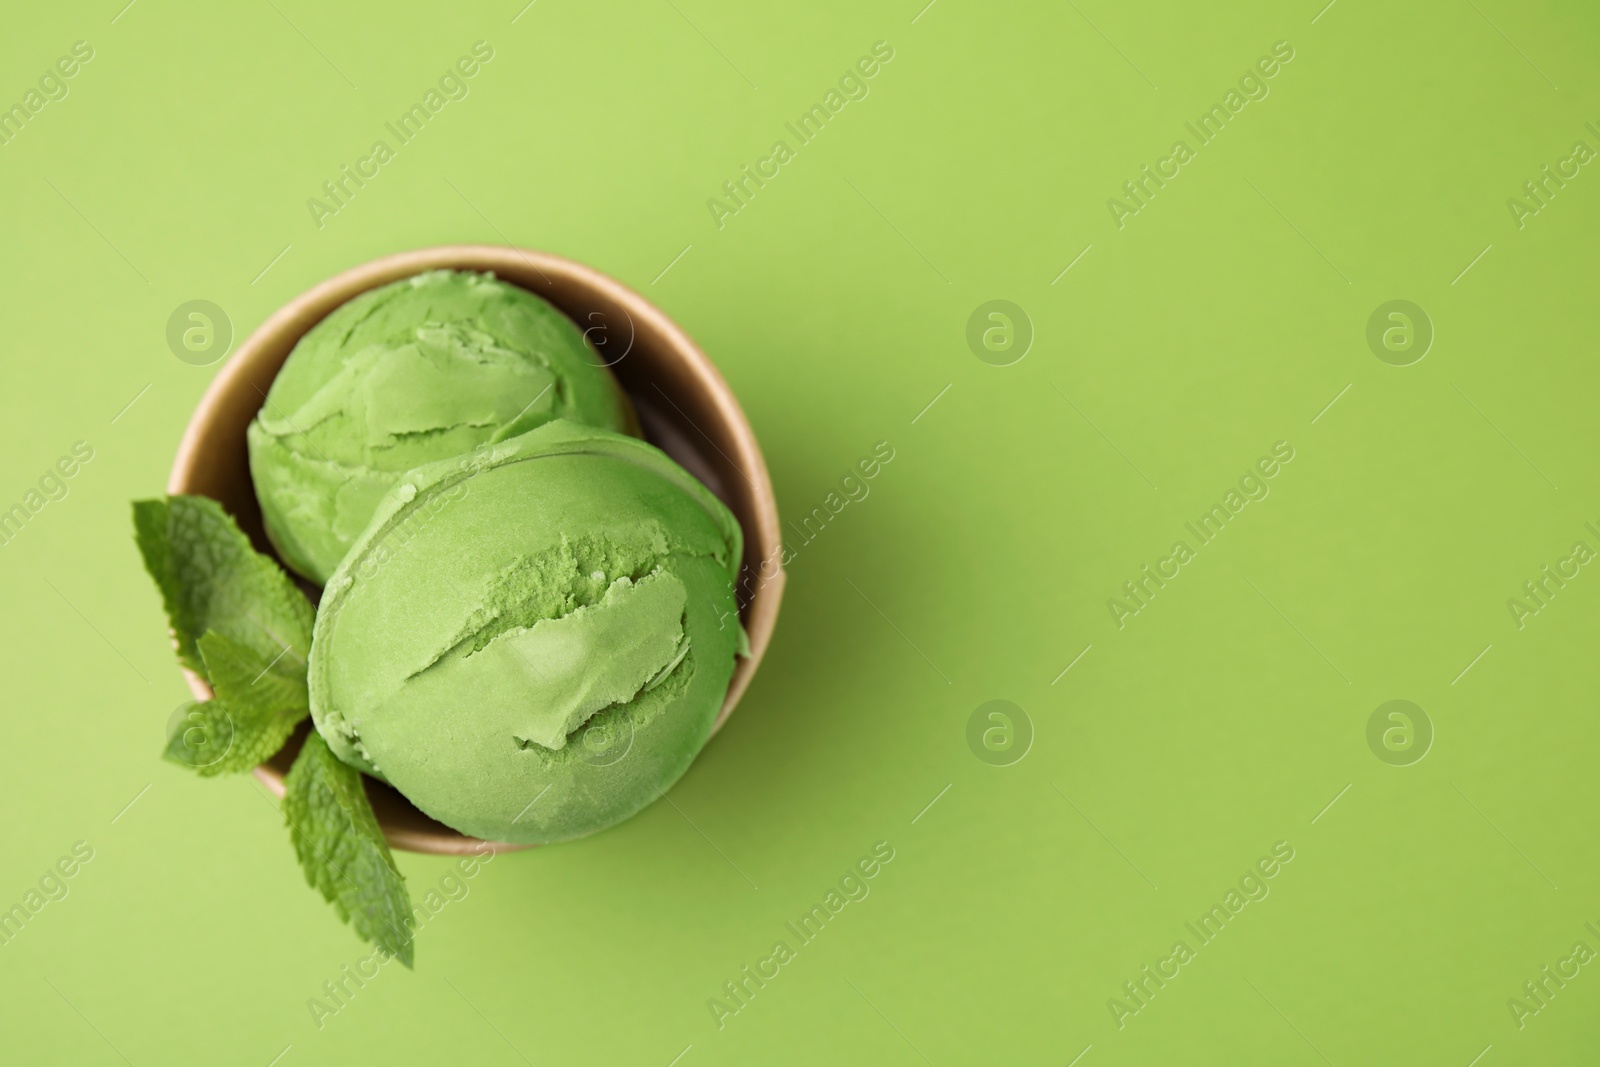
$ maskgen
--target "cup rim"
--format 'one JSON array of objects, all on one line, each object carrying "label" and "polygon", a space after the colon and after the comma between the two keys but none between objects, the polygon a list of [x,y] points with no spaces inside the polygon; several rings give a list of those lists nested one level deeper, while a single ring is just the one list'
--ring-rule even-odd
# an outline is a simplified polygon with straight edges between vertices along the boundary
[{"label": "cup rim", "polygon": [[[639,293],[589,266],[545,252],[503,245],[451,244],[389,254],[347,269],[308,288],[273,312],[240,344],[213,379],[194,410],[175,455],[166,490],[171,495],[198,492],[220,424],[240,417],[240,396],[252,390],[262,395],[258,401],[244,400],[252,419],[266,398],[259,382],[273,380],[296,342],[330,312],[361,293],[428,270],[444,268],[489,271],[556,304],[553,293],[573,291],[624,311],[638,334],[648,332],[662,356],[696,389],[732,451],[729,455],[695,423],[694,428],[745,478],[751,492],[735,494],[742,507],[724,499],[742,525],[746,545],[738,587],[750,581],[745,572],[757,570],[751,593],[739,610],[749,641],[749,656],[739,657],[711,735],[719,731],[747,689],[771,640],[786,579],[782,564],[783,540],[769,473],[755,434],[729,385],[714,364],[685,331]],[[441,831],[386,825],[379,819],[391,848],[431,854],[469,854],[488,844],[496,853],[534,846],[481,840],[443,826]],[[284,770],[267,761],[253,772],[277,797],[285,795]],[[212,692],[201,677],[184,668],[189,687],[198,699],[210,699]],[[547,293],[520,281],[530,270],[544,278],[553,292]]]}]

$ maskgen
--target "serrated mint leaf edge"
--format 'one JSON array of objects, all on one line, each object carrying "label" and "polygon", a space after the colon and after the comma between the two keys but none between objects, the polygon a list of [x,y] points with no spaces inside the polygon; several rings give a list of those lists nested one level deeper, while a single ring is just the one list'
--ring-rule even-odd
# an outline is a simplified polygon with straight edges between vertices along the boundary
[{"label": "serrated mint leaf edge", "polygon": [[[287,776],[283,809],[294,847],[308,883],[333,905],[336,913],[362,937],[400,960],[408,968],[413,967],[414,919],[409,893],[367,799],[360,772],[336,759],[318,732],[312,730]],[[324,789],[346,822],[335,832],[356,835],[358,847],[372,848],[382,862],[378,864],[383,884],[378,887],[377,900],[387,904],[390,915],[359,902],[364,888],[353,882],[350,874],[336,867],[326,846],[311,837],[313,817],[310,789]]]},{"label": "serrated mint leaf edge", "polygon": [[170,512],[167,498],[133,501],[135,540],[147,572],[155,583],[161,596],[180,664],[205,678],[204,667],[195,646],[195,639],[189,632],[189,620],[180,618],[184,608],[171,566]]},{"label": "serrated mint leaf edge", "polygon": [[[135,538],[146,568],[160,591],[181,664],[211,682],[196,644],[206,630],[233,631],[232,636],[262,635],[266,642],[238,642],[249,647],[271,645],[276,652],[287,648],[302,669],[309,655],[314,609],[286,571],[274,559],[256,551],[236,522],[216,500],[205,496],[180,494],[133,503]],[[179,508],[187,513],[182,516],[217,537],[206,539],[212,549],[232,562],[222,582],[212,573],[210,589],[186,586],[184,569],[176,565],[173,532]],[[253,594],[254,604],[226,603],[242,590]],[[265,615],[293,632],[281,633],[256,616]]]}]

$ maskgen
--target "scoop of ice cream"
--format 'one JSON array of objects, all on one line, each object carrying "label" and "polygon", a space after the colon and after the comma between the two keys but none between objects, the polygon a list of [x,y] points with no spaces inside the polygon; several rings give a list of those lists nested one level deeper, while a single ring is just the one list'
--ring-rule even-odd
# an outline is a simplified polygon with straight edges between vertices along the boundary
[{"label": "scoop of ice cream", "polygon": [[465,833],[494,840],[541,844],[589,834],[627,818],[654,800],[685,771],[710,734],[743,641],[733,588],[743,546],[738,522],[708,490],[656,448],[635,439],[564,420],[407,473],[387,496],[328,583],[318,611],[308,673],[315,724],[339,758],[392,784],[425,813]]},{"label": "scoop of ice cream", "polygon": [[470,451],[475,445],[525,432],[555,418],[567,418],[610,429],[633,430],[633,410],[598,355],[570,319],[534,294],[485,274],[437,270],[386,285],[343,304],[305,334],[288,357],[248,433],[251,470],[268,535],[287,564],[316,582],[325,582],[399,475],[420,465]]}]

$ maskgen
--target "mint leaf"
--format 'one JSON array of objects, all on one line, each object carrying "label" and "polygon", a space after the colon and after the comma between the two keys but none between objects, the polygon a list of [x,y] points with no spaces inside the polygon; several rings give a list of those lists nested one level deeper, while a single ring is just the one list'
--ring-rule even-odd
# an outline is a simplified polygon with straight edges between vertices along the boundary
[{"label": "mint leaf", "polygon": [[203,664],[216,694],[216,700],[190,706],[185,715],[174,723],[163,758],[190,767],[203,776],[247,771],[277,753],[299,722],[310,713],[304,667],[292,661],[288,650],[281,650],[271,659],[214,631],[208,631],[196,642]]},{"label": "mint leaf", "polygon": [[[144,563],[161,593],[181,663],[210,682],[216,699],[188,705],[174,724],[163,756],[206,776],[248,770],[276,753],[309,712],[306,671],[313,621],[312,605],[273,559],[257,552],[217,501],[194,495],[134,503],[135,535]],[[312,730],[287,776],[283,809],[305,877],[361,936],[412,967],[414,922],[409,895],[369,804],[359,772],[335,758],[318,732]]]},{"label": "mint leaf", "polygon": [[195,770],[204,777],[223,772],[218,767],[234,749],[234,731],[233,720],[219,700],[191,702],[182,708],[183,714],[174,718],[162,757],[169,761]]},{"label": "mint leaf", "polygon": [[286,646],[269,657],[254,648],[243,645],[216,631],[208,631],[196,642],[207,673],[217,697],[236,709],[262,714],[282,712],[297,712],[294,722],[310,713],[305,665]]},{"label": "mint leaf", "polygon": [[172,726],[163,757],[207,776],[248,770],[276,753],[309,710],[305,673],[314,613],[309,602],[272,558],[255,552],[247,538],[216,501],[193,495],[134,503],[135,538],[148,570],[161,592],[181,662],[212,684],[216,700],[188,706]]},{"label": "mint leaf", "polygon": [[372,811],[358,771],[336,759],[319,733],[311,732],[286,779],[287,790],[283,807],[297,854],[308,881],[361,936],[412,967],[414,921],[409,895]]},{"label": "mint leaf", "polygon": [[182,664],[211,681],[197,642],[209,629],[270,659],[287,649],[286,657],[303,673],[310,644],[313,614],[311,604],[273,559],[254,551],[246,537],[216,501],[204,497],[183,495],[137,502],[133,505],[136,540],[147,569],[160,590]]}]

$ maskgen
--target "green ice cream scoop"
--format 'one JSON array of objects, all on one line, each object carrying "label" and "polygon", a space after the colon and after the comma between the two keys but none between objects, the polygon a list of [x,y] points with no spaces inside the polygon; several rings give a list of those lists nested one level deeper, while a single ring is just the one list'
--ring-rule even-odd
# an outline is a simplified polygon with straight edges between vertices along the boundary
[{"label": "green ice cream scoop", "polygon": [[391,783],[425,813],[461,832],[501,842],[542,843],[582,836],[618,823],[653,801],[685,771],[710,734],[743,641],[734,592],[743,539],[736,519],[707,489],[661,452],[638,439],[563,420],[403,475],[327,584],[315,624],[308,676],[314,724],[340,759]]},{"label": "green ice cream scoop", "polygon": [[635,427],[631,407],[597,353],[571,320],[538,296],[486,274],[436,270],[386,285],[345,303],[307,332],[289,355],[248,432],[251,472],[269,536],[288,565],[316,582],[325,582],[399,475],[421,465],[469,451],[480,443],[512,437],[558,417],[629,432]]}]

